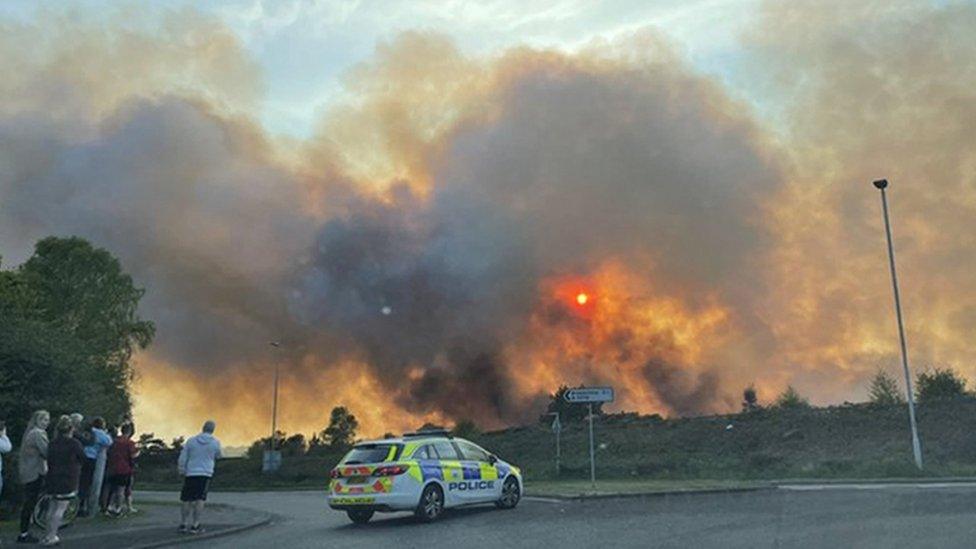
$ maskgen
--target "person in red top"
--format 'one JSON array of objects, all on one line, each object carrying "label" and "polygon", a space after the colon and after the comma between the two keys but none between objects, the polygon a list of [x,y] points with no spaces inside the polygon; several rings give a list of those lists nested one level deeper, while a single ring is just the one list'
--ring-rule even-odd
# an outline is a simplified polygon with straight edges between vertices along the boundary
[{"label": "person in red top", "polygon": [[134,432],[133,424],[127,423],[122,428],[120,436],[116,438],[108,451],[106,467],[107,471],[108,483],[110,487],[109,495],[108,514],[117,516],[122,513],[126,487],[130,484],[134,472],[135,460],[139,454],[137,447],[131,439]]}]

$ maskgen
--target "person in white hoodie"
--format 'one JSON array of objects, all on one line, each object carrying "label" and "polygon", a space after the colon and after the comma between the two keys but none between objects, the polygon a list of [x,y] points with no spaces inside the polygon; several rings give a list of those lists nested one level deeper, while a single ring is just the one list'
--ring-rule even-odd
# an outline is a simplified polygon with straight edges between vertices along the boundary
[{"label": "person in white hoodie", "polygon": [[[6,426],[4,421],[0,419],[0,455],[8,453],[12,450],[12,445],[6,433]],[[3,463],[2,456],[0,456],[0,496],[2,496],[3,484]]]},{"label": "person in white hoodie", "polygon": [[214,473],[215,463],[221,456],[221,446],[219,441],[213,434],[215,427],[215,421],[209,420],[204,423],[201,433],[188,439],[185,443],[179,456],[178,467],[180,475],[185,478],[181,492],[181,523],[179,527],[179,533],[199,534],[203,531],[200,522],[206,499],[209,482]]}]

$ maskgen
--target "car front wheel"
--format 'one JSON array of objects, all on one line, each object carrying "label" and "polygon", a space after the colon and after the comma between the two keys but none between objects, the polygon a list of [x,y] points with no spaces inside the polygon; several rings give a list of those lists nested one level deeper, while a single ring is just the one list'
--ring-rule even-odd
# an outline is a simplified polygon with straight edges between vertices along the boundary
[{"label": "car front wheel", "polygon": [[514,509],[520,501],[521,495],[519,484],[516,478],[509,476],[503,484],[501,497],[495,503],[498,508],[503,509]]}]

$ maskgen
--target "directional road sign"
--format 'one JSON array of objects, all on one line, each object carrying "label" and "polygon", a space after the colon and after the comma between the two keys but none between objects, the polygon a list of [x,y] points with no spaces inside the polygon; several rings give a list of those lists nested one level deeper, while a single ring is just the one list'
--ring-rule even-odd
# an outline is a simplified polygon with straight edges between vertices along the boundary
[{"label": "directional road sign", "polygon": [[587,387],[567,390],[564,397],[566,401],[574,403],[610,402],[614,400],[614,391],[612,387]]}]

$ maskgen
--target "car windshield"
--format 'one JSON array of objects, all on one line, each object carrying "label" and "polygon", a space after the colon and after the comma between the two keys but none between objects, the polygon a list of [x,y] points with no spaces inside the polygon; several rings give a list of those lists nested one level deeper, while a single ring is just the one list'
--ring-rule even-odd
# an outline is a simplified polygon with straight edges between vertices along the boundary
[{"label": "car windshield", "polygon": [[392,460],[397,458],[402,448],[401,444],[382,443],[378,444],[364,444],[354,447],[345,457],[342,462],[344,464],[358,464],[379,463]]}]

